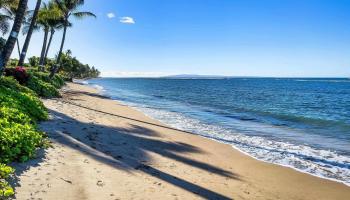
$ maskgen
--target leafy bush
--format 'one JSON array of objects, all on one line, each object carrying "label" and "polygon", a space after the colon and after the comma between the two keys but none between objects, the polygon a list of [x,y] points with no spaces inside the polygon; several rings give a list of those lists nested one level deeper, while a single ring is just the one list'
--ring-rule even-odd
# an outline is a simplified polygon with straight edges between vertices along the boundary
[{"label": "leafy bush", "polygon": [[[46,120],[48,117],[47,110],[37,96],[33,92],[29,90],[23,89],[24,88],[17,83],[10,87],[6,87],[9,83],[13,83],[13,79],[5,78],[0,78],[0,107],[4,107],[13,108],[21,111],[26,114],[35,121],[40,120]],[[20,89],[14,89],[18,87]]]},{"label": "leafy bush", "polygon": [[3,163],[8,163],[15,160],[20,161],[26,161],[30,158],[34,156],[36,149],[42,145],[43,133],[36,130],[36,126],[28,116],[24,113],[19,110],[11,108],[5,107],[0,107],[0,147],[1,151],[0,162]]},{"label": "leafy bush", "polygon": [[60,97],[60,95],[56,87],[55,87],[51,84],[42,80],[35,76],[31,76],[29,79],[29,81],[27,83],[27,87],[31,89],[36,92],[39,96],[47,98],[58,97]]},{"label": "leafy bush", "polygon": [[14,172],[14,169],[4,164],[1,164],[0,162],[0,197],[8,197],[14,195],[14,191],[13,190],[5,180],[6,179]]},{"label": "leafy bush", "polygon": [[0,79],[0,86],[14,90],[22,92],[33,95],[35,96],[36,94],[35,92],[28,88],[17,83],[19,82],[12,77],[3,77],[1,78]]},{"label": "leafy bush", "polygon": [[63,78],[59,75],[54,75],[54,76],[51,80],[48,73],[40,72],[33,72],[29,75],[34,76],[38,78],[43,81],[51,84],[58,89],[64,86],[65,82]]},{"label": "leafy bush", "polygon": [[0,197],[7,197],[13,195],[14,191],[5,180],[13,171],[13,169],[1,163],[8,163],[14,161],[25,161],[34,156],[37,148],[41,147],[44,143],[44,133],[37,130],[36,122],[40,120],[44,120],[48,118],[48,114],[46,109],[35,93],[31,90],[19,84],[16,80],[11,77],[1,77],[0,80]]},{"label": "leafy bush", "polygon": [[32,68],[33,67],[39,66],[39,62],[40,58],[38,57],[34,56],[29,58],[28,57],[29,64]]},{"label": "leafy bush", "polygon": [[19,66],[15,68],[6,68],[5,71],[5,76],[11,76],[15,78],[19,83],[23,85],[24,84],[28,81],[29,77],[29,75],[27,73],[26,69],[23,67],[19,67]]}]

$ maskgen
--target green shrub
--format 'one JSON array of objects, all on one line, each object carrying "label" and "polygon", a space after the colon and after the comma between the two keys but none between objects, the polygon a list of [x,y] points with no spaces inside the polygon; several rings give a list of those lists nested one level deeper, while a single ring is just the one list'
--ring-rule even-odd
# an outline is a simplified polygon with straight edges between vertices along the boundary
[{"label": "green shrub", "polygon": [[48,117],[47,111],[43,104],[42,103],[38,98],[37,96],[32,93],[26,93],[7,88],[0,86],[0,107],[4,107],[17,109],[18,110],[27,115],[34,121],[41,120],[46,120]]},{"label": "green shrub", "polygon": [[14,161],[25,161],[34,156],[36,149],[44,145],[44,133],[39,131],[38,131],[36,123],[40,120],[45,120],[49,117],[46,109],[34,91],[20,85],[17,81],[12,78],[6,77],[1,77],[0,80],[0,198],[10,196],[14,194],[13,190],[5,180],[13,171],[13,169],[1,163],[8,163]]},{"label": "green shrub", "polygon": [[49,73],[41,72],[31,72],[30,75],[33,76],[34,76],[47,83],[49,83],[53,85],[54,87],[58,89],[64,86],[65,82],[63,78],[59,75],[54,75],[54,76],[51,80],[49,77]]},{"label": "green shrub", "polygon": [[35,76],[31,76],[29,79],[29,81],[27,83],[27,87],[31,89],[36,92],[39,96],[47,98],[58,97],[60,97],[60,95],[56,87],[55,87],[51,84],[42,80],[39,78]]},{"label": "green shrub", "polygon": [[14,90],[22,92],[33,95],[35,95],[35,92],[34,92],[30,89],[26,87],[19,84],[18,83],[13,77],[1,77],[0,80],[0,86]]},{"label": "green shrub", "polygon": [[6,179],[14,172],[14,169],[4,164],[1,164],[0,162],[0,198],[3,197],[8,197],[14,195],[14,191],[5,180]]},{"label": "green shrub", "polygon": [[54,75],[54,76],[51,81],[51,84],[55,86],[57,88],[61,88],[65,85],[65,81],[63,77],[60,75]]},{"label": "green shrub", "polygon": [[[0,148],[1,152],[0,157],[0,163],[8,163],[12,161],[26,161],[30,158],[34,156],[36,149],[42,145],[43,136],[42,132],[37,131],[35,124],[31,123],[29,117],[25,114],[15,109],[3,107],[0,110]],[[19,114],[22,116],[15,116]]]}]

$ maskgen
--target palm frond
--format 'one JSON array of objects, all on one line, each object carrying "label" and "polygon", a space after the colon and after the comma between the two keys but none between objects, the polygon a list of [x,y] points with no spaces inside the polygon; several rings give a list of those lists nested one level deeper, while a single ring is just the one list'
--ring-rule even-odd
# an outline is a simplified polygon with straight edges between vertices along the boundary
[{"label": "palm frond", "polygon": [[54,1],[57,6],[62,12],[66,12],[67,8],[66,10],[65,2],[61,0],[54,0]]},{"label": "palm frond", "polygon": [[91,12],[75,12],[71,14],[75,17],[75,18],[80,19],[87,17],[92,17],[96,18],[97,16]]},{"label": "palm frond", "polygon": [[1,16],[0,18],[0,30],[3,35],[7,33],[8,33],[9,29],[10,29],[10,25],[8,21],[9,20],[4,20]]},{"label": "palm frond", "polygon": [[2,15],[5,15],[11,18],[12,19],[16,18],[15,17],[15,10],[14,12],[11,8],[7,7],[3,7],[3,10],[4,14]]}]

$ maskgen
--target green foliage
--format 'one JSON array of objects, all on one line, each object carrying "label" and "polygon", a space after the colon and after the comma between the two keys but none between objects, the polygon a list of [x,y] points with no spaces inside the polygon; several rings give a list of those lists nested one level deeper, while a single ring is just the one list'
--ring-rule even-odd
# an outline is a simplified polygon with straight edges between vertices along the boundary
[{"label": "green foliage", "polygon": [[31,67],[35,67],[39,65],[39,62],[40,58],[35,56],[28,58],[29,64]]},{"label": "green foliage", "polygon": [[65,82],[63,78],[59,75],[55,75],[51,80],[48,73],[40,72],[33,72],[32,71],[31,76],[34,76],[45,82],[52,84],[54,87],[58,89],[64,86]]},{"label": "green foliage", "polygon": [[14,195],[14,191],[13,190],[5,180],[6,179],[12,174],[14,173],[14,169],[4,164],[1,164],[0,162],[0,197],[8,197]]},{"label": "green foliage", "polygon": [[43,133],[38,131],[37,130],[35,125],[32,121],[27,114],[20,110],[12,108],[6,107],[0,107],[0,145],[1,153],[0,162],[5,163],[11,162],[12,160],[25,161],[34,156],[36,149],[42,145]]},{"label": "green foliage", "polygon": [[87,78],[95,78],[99,76],[100,72],[94,67],[90,67],[90,66],[86,64],[82,64],[76,57],[72,57],[72,53],[68,50],[67,52],[62,54],[61,60],[61,64],[60,73],[62,74],[70,80],[74,78],[82,79]]},{"label": "green foliage", "polygon": [[8,63],[8,67],[10,67],[14,68],[18,66],[18,64],[19,60],[17,59],[10,59]]},{"label": "green foliage", "polygon": [[14,195],[14,191],[6,181],[6,179],[15,171],[10,167],[9,167],[4,164],[14,161],[25,161],[34,156],[37,149],[45,144],[45,136],[43,132],[38,131],[37,126],[37,121],[41,120],[45,120],[49,117],[46,109],[35,93],[31,90],[21,85],[11,77],[1,77],[0,80],[0,199]]},{"label": "green foliage", "polygon": [[13,195],[14,195],[14,191],[12,187],[10,186],[9,185],[5,180],[1,180],[0,178],[0,197],[9,197]]},{"label": "green foliage", "polygon": [[14,90],[26,93],[31,95],[35,95],[35,92],[34,92],[28,88],[19,84],[18,83],[13,77],[3,77],[1,78],[0,79],[0,86]]},{"label": "green foliage", "polygon": [[8,178],[14,171],[15,170],[10,167],[0,163],[0,177],[3,178]]},{"label": "green foliage", "polygon": [[44,81],[39,78],[35,76],[31,76],[29,79],[29,81],[27,83],[27,87],[31,89],[36,92],[39,96],[47,98],[58,97],[60,97],[60,95],[56,87],[49,83]]},{"label": "green foliage", "polygon": [[32,120],[47,120],[48,116],[46,109],[42,103],[36,95],[30,90],[18,84],[14,79],[6,77],[2,77],[0,80],[0,107],[7,107],[16,109],[22,111],[29,116]]}]

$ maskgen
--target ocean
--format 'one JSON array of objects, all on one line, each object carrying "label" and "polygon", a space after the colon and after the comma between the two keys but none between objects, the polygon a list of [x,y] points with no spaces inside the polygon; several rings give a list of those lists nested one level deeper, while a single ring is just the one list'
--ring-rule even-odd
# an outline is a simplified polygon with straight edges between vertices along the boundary
[{"label": "ocean", "polygon": [[210,79],[177,79],[155,78],[100,78],[86,81],[86,83],[99,89],[103,94],[143,112],[147,115],[172,127],[191,132],[223,143],[230,144],[235,148],[257,159],[293,168],[297,170],[317,176],[342,182],[350,186],[350,79],[271,78],[232,78]]}]

